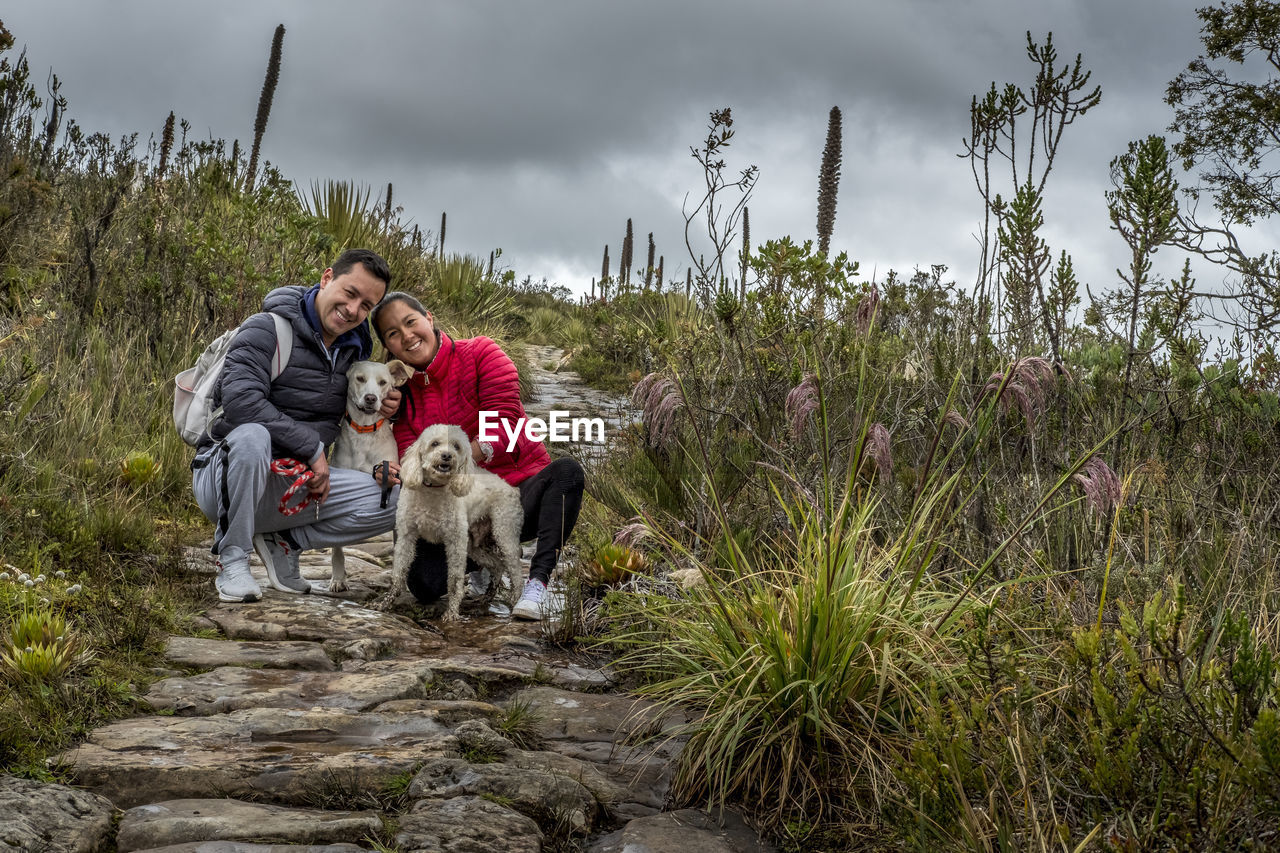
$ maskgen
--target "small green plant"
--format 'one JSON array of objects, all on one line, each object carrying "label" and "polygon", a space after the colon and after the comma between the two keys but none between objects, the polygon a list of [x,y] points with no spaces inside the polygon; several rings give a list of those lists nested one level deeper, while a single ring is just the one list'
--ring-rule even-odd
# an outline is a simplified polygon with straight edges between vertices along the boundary
[{"label": "small green plant", "polygon": [[20,611],[14,614],[0,645],[0,671],[15,682],[36,685],[52,685],[62,680],[73,667],[84,659],[79,653],[78,644],[65,617],[53,609],[48,598],[40,597],[33,591],[44,585],[44,574],[33,580],[24,574],[19,576],[23,585],[19,595],[23,601]]},{"label": "small green plant", "polygon": [[499,762],[502,758],[501,754],[480,744],[472,743],[461,744],[460,751],[461,755],[468,763],[475,764],[486,764]]},{"label": "small green plant", "polygon": [[519,748],[525,750],[534,750],[540,748],[542,739],[537,726],[542,720],[542,715],[534,706],[532,702],[517,696],[507,702],[500,717],[495,722],[496,730]]},{"label": "small green plant", "polygon": [[401,812],[409,805],[409,791],[418,769],[416,767],[393,776],[384,782],[380,792],[380,808],[386,811]]},{"label": "small green plant", "polygon": [[154,481],[158,476],[161,470],[161,465],[149,452],[141,451],[134,451],[127,454],[119,465],[120,478],[125,485],[135,487],[146,485]]},{"label": "small green plant", "polygon": [[647,559],[639,552],[625,545],[617,544],[607,544],[600,547],[586,564],[587,573],[586,580],[594,585],[605,586],[616,585],[628,579],[631,575],[643,572],[647,567]]}]

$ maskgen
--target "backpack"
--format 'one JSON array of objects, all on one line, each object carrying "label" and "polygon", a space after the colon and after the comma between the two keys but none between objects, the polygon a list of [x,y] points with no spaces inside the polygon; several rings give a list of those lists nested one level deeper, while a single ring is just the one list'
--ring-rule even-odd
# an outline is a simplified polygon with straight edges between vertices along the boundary
[{"label": "backpack", "polygon": [[[173,409],[173,419],[178,432],[186,444],[196,446],[213,421],[222,415],[222,408],[212,410],[212,399],[232,340],[240,330],[230,329],[210,343],[195,365],[176,375]],[[276,329],[276,353],[271,365],[271,381],[275,380],[288,365],[294,341],[293,334],[289,321],[277,314],[268,312],[274,321]]]}]

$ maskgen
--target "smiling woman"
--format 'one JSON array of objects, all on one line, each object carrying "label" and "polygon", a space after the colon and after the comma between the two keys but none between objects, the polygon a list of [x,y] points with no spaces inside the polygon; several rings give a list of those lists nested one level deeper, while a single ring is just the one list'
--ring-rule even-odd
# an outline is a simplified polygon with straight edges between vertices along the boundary
[{"label": "smiling woman", "polygon": [[[429,425],[444,424],[460,426],[469,440],[473,462],[519,488],[524,515],[520,540],[537,539],[529,579],[512,613],[516,618],[541,619],[546,588],[565,542],[573,529],[580,509],[585,482],[579,462],[566,456],[553,461],[542,443],[522,431],[509,442],[486,442],[480,435],[481,412],[511,424],[526,423],[516,368],[505,352],[487,336],[457,341],[435,327],[433,315],[414,297],[404,292],[392,292],[372,311],[371,324],[390,355],[418,371],[405,386],[403,404],[394,432],[402,454]],[[428,603],[444,595],[447,586],[444,545],[419,541],[416,558],[407,575],[407,585],[418,599]]]}]

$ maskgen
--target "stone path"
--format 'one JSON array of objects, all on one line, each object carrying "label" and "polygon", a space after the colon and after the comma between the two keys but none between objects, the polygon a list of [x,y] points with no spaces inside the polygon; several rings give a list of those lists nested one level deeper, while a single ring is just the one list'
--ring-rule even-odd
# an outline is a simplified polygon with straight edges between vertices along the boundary
[{"label": "stone path", "polygon": [[[0,776],[0,851],[149,851],[153,853],[339,853],[389,849],[400,853],[575,850],[603,853],[681,851],[757,852],[769,849],[731,813],[718,822],[698,810],[664,811],[678,740],[662,736],[684,721],[620,693],[607,664],[557,651],[545,642],[543,624],[518,622],[478,601],[463,606],[465,621],[452,624],[369,609],[363,605],[388,586],[390,535],[346,550],[351,589],[340,596],[290,596],[268,589],[261,566],[253,561],[265,598],[254,604],[220,604],[213,596],[195,635],[169,639],[166,668],[144,698],[153,713],[100,727],[79,746],[51,760],[76,788]],[[316,582],[328,576],[327,554],[304,554],[304,575]],[[192,548],[188,568],[212,574],[207,550]]]},{"label": "stone path", "polygon": [[605,451],[607,444],[620,429],[635,419],[635,414],[627,402],[615,395],[584,385],[578,375],[563,367],[563,350],[548,346],[528,346],[527,351],[537,392],[534,400],[525,405],[529,416],[547,419],[549,410],[553,409],[568,413],[568,417],[599,418],[604,421],[606,444],[598,444],[581,441],[552,447],[553,455],[561,451],[569,452],[585,462],[593,459]]}]

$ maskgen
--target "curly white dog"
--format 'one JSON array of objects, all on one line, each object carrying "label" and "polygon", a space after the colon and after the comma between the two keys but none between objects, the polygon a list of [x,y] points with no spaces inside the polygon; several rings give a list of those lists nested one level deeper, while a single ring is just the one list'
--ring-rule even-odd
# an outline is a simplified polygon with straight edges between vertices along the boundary
[{"label": "curly white dog", "polygon": [[388,609],[405,589],[408,570],[414,558],[418,539],[444,544],[446,553],[448,590],[444,620],[457,620],[465,586],[467,551],[476,563],[491,570],[496,578],[505,575],[508,580],[505,592],[507,606],[514,606],[520,589],[519,537],[523,514],[518,490],[490,472],[476,468],[472,462],[470,443],[464,431],[457,426],[435,425],[425,430],[403,455],[400,466],[401,491],[397,508],[396,537],[390,590],[374,604],[380,609]]}]

